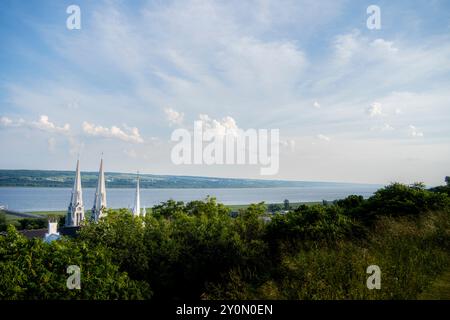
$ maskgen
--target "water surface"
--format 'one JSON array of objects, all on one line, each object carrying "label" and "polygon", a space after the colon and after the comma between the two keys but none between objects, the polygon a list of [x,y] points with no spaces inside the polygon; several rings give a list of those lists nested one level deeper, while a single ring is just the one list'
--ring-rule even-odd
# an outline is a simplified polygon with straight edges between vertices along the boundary
[{"label": "water surface", "polygon": [[[285,188],[259,188],[189,189],[141,189],[141,205],[149,207],[169,199],[184,201],[200,200],[209,195],[217,198],[219,202],[226,204],[244,204],[255,203],[263,201],[267,203],[280,203],[287,199],[291,202],[305,202],[340,199],[352,194],[368,197],[381,186],[373,185],[344,184],[340,185],[317,185],[313,186]],[[9,209],[19,211],[27,211],[66,210],[70,200],[71,188],[52,188],[0,187],[0,205],[7,205]],[[109,188],[107,192],[107,206],[113,208],[125,208],[133,206],[135,189]],[[95,192],[95,188],[84,188],[83,197],[85,208],[87,209],[92,207]]]}]

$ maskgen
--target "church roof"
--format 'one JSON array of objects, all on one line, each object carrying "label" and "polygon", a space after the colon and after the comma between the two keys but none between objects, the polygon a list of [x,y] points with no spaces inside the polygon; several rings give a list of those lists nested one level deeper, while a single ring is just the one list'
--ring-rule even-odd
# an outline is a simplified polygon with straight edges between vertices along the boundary
[{"label": "church roof", "polygon": [[107,207],[106,200],[106,192],[105,181],[103,165],[103,159],[101,159],[100,167],[99,172],[98,183],[95,195],[94,204],[93,210],[99,210],[103,207]]},{"label": "church roof", "polygon": [[76,172],[75,177],[73,189],[72,188],[71,203],[72,205],[76,205],[78,204],[82,206],[83,204],[82,191],[81,182],[81,178],[79,160],[77,160]]}]

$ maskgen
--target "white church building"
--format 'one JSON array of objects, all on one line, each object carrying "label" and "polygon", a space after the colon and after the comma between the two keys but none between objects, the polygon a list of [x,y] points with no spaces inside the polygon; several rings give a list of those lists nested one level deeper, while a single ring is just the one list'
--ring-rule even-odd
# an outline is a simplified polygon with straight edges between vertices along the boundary
[{"label": "white church building", "polygon": [[[28,238],[39,238],[48,243],[59,239],[63,236],[76,237],[78,229],[82,226],[85,219],[85,209],[83,201],[83,197],[80,167],[80,161],[77,159],[74,183],[71,193],[69,205],[65,218],[65,225],[60,228],[58,226],[57,217],[52,217],[48,219],[48,229],[22,230],[21,233]],[[101,158],[97,187],[95,193],[94,203],[91,212],[91,222],[98,222],[101,218],[106,216],[107,201],[106,198],[106,188],[103,158]],[[145,206],[141,209],[140,196],[140,181],[138,172],[136,182],[136,188],[134,200],[134,204],[131,210],[133,216],[146,216],[146,211]]]},{"label": "white church building", "polygon": [[[80,227],[85,218],[85,211],[83,203],[82,187],[81,182],[80,163],[78,159],[77,161],[74,184],[71,194],[71,196],[66,217],[65,227]],[[103,158],[102,157],[98,176],[98,181],[93,206],[91,210],[91,221],[98,222],[102,217],[106,216],[107,201],[106,198],[106,188]],[[140,186],[139,173],[137,174],[134,204],[132,211],[133,216],[146,216],[146,208],[141,208],[140,199]]]}]

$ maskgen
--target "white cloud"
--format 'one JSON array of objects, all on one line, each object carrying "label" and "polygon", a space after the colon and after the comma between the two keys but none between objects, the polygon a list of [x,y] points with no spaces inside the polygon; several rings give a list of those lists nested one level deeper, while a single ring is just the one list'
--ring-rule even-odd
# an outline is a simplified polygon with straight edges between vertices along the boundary
[{"label": "white cloud", "polygon": [[116,126],[113,126],[110,128],[97,125],[84,121],[82,125],[83,130],[87,135],[108,138],[115,138],[126,142],[139,143],[143,143],[144,139],[140,135],[138,129],[135,127],[129,128],[127,127],[123,130]]},{"label": "white cloud", "polygon": [[[253,38],[236,36],[236,39],[224,48],[224,53],[220,52],[213,58],[227,78],[227,82],[236,84],[236,89],[243,88],[250,90],[252,87],[257,89],[274,90],[277,92],[289,90],[299,81],[307,62],[304,54],[294,43],[286,41],[272,42],[265,42]],[[264,94],[269,92],[260,92]]]},{"label": "white cloud", "polygon": [[360,50],[361,46],[359,39],[360,32],[357,30],[355,30],[350,33],[346,34],[337,35],[334,40],[334,47],[336,54],[337,60],[341,63],[348,63],[353,56]]},{"label": "white cloud", "polygon": [[362,36],[360,30],[353,30],[352,32],[335,36],[333,45],[335,54],[335,61],[339,64],[347,67],[353,62],[360,63],[364,61],[366,62],[377,61],[388,61],[394,57],[399,50],[398,48],[394,46],[394,42],[380,38],[370,41],[369,38]]},{"label": "white cloud", "polygon": [[204,114],[200,114],[198,120],[202,122],[203,130],[208,130],[213,131],[215,135],[222,136],[226,134],[230,134],[236,136],[237,136],[240,129],[237,125],[235,120],[229,116],[224,117],[222,120],[211,119],[208,115]]},{"label": "white cloud", "polygon": [[13,123],[13,121],[7,117],[2,117],[4,116],[0,117],[0,124],[6,127],[9,126],[11,126]]},{"label": "white cloud", "polygon": [[391,124],[386,123],[381,127],[381,131],[390,131],[395,129],[390,125]]},{"label": "white cloud", "polygon": [[373,102],[367,110],[367,114],[368,113],[370,117],[382,116],[383,115],[382,108],[381,104],[377,102]]},{"label": "white cloud", "polygon": [[423,132],[419,131],[415,126],[411,125],[409,125],[409,135],[414,138],[424,137],[422,136],[424,136]]},{"label": "white cloud", "polygon": [[329,141],[331,140],[330,137],[326,136],[322,134],[319,134],[315,137],[317,137],[317,139],[325,141]]},{"label": "white cloud", "polygon": [[394,126],[393,128],[390,124],[387,123],[382,124],[384,125],[371,127],[371,130],[376,131],[384,132],[389,131],[390,131],[394,130]]},{"label": "white cloud", "polygon": [[66,124],[62,126],[59,126],[49,120],[49,117],[45,115],[41,115],[38,121],[26,121],[20,118],[20,119],[16,121],[11,119],[7,117],[0,117],[0,124],[6,127],[25,127],[33,129],[38,129],[47,132],[51,133],[70,134],[70,125]]},{"label": "white cloud", "polygon": [[370,43],[370,46],[376,50],[378,50],[382,53],[383,52],[387,52],[394,53],[398,52],[398,48],[394,47],[394,46],[393,42],[387,41],[383,39],[377,39]]},{"label": "white cloud", "polygon": [[[384,29],[382,40],[379,32],[356,31],[337,35],[332,33],[352,29],[352,22],[342,25],[341,1],[287,1],[282,4],[271,0],[254,3],[187,0],[171,2],[163,5],[156,3],[130,7],[121,2],[114,1],[92,7],[91,32],[70,38],[62,28],[44,28],[42,43],[48,43],[54,55],[80,71],[70,68],[71,79],[61,77],[61,70],[52,70],[53,65],[40,60],[41,65],[49,68],[48,77],[38,77],[35,86],[10,83],[6,86],[8,104],[25,115],[48,114],[55,123],[53,128],[45,122],[38,124],[48,130],[65,129],[63,123],[69,122],[72,130],[79,130],[82,122],[109,124],[134,123],[145,137],[153,135],[167,141],[167,123],[177,125],[191,115],[225,112],[240,120],[238,125],[248,127],[280,127],[301,146],[300,138],[308,136],[320,146],[319,139],[310,132],[325,132],[333,138],[328,146],[335,146],[345,138],[366,142],[374,150],[372,161],[376,164],[389,156],[382,142],[373,146],[369,142],[378,134],[367,129],[390,132],[395,127],[396,131],[381,136],[385,141],[398,138],[397,144],[412,142],[402,140],[400,134],[418,137],[425,131],[428,138],[424,143],[436,143],[431,137],[448,142],[448,73],[450,69],[450,43],[447,35],[437,30],[424,30],[428,34],[418,39],[412,34],[402,34],[400,26],[395,31]],[[383,169],[369,170],[363,157],[358,162],[359,176],[351,170],[347,177],[379,179],[373,172],[391,169],[389,160]],[[204,118],[208,126],[220,131],[227,127],[238,128],[235,120]],[[430,147],[434,153],[427,155],[422,167],[435,168],[438,151]],[[17,120],[0,118],[0,125],[6,127],[21,126]],[[185,117],[178,111],[161,113],[160,106],[182,107]],[[313,174],[334,175],[325,169],[333,167],[326,163]],[[304,178],[294,163],[288,170],[300,178]],[[152,157],[159,155],[164,163],[164,150],[156,147]],[[409,123],[420,124],[420,131],[408,128]],[[364,113],[374,100],[381,108],[372,107]],[[127,128],[119,127],[125,135],[132,135]],[[354,157],[357,152],[346,147],[346,151]],[[102,135],[113,136],[110,127]],[[2,146],[10,143],[2,136]],[[339,21],[329,20],[330,16],[338,17]],[[441,159],[448,160],[450,155],[445,154]],[[411,90],[405,94],[397,90]],[[113,140],[110,147],[117,147]]]},{"label": "white cloud", "polygon": [[164,111],[166,115],[167,120],[168,120],[170,125],[180,125],[183,123],[184,115],[184,114],[175,110],[171,108],[164,108]]},{"label": "white cloud", "polygon": [[31,122],[31,126],[32,126],[41,130],[54,133],[62,133],[66,134],[69,133],[70,129],[70,125],[68,124],[63,125],[65,126],[58,126],[54,124],[55,123],[49,121],[49,117],[45,115],[41,115],[39,120]]},{"label": "white cloud", "polygon": [[289,149],[290,152],[294,152],[295,150],[296,143],[294,139],[289,139],[285,140],[280,140],[280,145],[285,148]]}]

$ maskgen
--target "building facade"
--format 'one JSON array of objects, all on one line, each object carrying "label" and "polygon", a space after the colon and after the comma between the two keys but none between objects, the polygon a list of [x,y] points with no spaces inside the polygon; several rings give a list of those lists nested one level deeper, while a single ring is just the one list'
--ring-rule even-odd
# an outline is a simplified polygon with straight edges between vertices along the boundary
[{"label": "building facade", "polygon": [[68,227],[76,227],[80,226],[85,217],[85,212],[83,202],[81,182],[80,165],[79,159],[77,161],[75,179],[74,184],[71,195],[71,198],[66,217],[65,226]]}]

